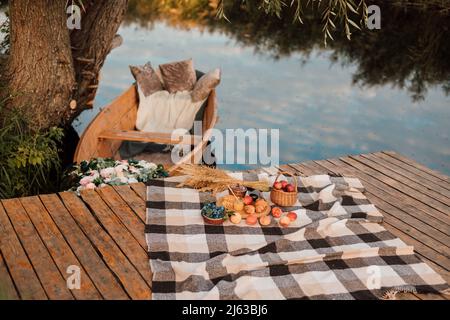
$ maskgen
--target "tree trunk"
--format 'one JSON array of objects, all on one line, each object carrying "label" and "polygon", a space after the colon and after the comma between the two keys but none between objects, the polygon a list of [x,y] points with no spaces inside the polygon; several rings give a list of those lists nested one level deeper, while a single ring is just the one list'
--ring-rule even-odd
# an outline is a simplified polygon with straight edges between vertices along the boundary
[{"label": "tree trunk", "polygon": [[10,54],[7,77],[9,91],[13,96],[9,105],[21,110],[31,121],[31,130],[39,130],[59,125],[69,125],[84,110],[92,106],[98,84],[98,76],[126,11],[128,0],[110,0],[106,1],[82,0],[86,11],[82,13],[81,30],[70,31],[67,26],[66,0],[10,0]]},{"label": "tree trunk", "polygon": [[33,131],[59,124],[61,120],[67,112],[67,108],[75,81],[70,45],[69,33],[66,24],[65,1],[43,0],[28,1],[24,0],[12,0],[9,7],[10,13],[10,52],[8,68],[9,91],[13,96],[9,104],[19,109],[29,118]]},{"label": "tree trunk", "polygon": [[72,31],[71,36],[77,87],[74,97],[78,107],[74,108],[66,121],[70,122],[84,110],[92,107],[96,92],[98,87],[99,73],[109,52],[113,49],[114,42],[121,38],[116,34],[126,12],[128,0],[97,1],[99,0],[82,1],[86,10],[83,15],[81,22],[81,29]]}]

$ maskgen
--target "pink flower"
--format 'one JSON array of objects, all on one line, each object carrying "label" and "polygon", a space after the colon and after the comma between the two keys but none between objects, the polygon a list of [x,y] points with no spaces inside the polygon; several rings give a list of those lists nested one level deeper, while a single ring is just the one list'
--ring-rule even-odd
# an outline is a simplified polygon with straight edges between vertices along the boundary
[{"label": "pink flower", "polygon": [[90,183],[86,185],[85,188],[88,189],[95,189],[96,187],[97,186],[93,183]]},{"label": "pink flower", "polygon": [[110,178],[115,171],[114,168],[105,168],[100,171],[100,174],[103,178],[107,179],[105,178]]},{"label": "pink flower", "polygon": [[88,184],[93,182],[94,178],[91,176],[86,176],[81,179],[79,183],[83,186],[87,186]]}]

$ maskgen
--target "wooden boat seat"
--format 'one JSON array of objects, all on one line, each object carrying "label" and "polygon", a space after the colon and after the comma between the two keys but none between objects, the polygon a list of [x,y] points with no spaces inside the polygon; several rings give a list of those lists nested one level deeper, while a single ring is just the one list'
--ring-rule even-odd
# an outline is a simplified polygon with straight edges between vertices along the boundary
[{"label": "wooden boat seat", "polygon": [[125,141],[146,142],[152,142],[162,144],[167,144],[171,145],[182,144],[196,145],[202,141],[202,136],[188,135],[184,135],[179,137],[179,139],[173,139],[171,134],[160,133],[152,132],[145,132],[133,130],[105,130],[98,135],[99,139],[104,139]]}]

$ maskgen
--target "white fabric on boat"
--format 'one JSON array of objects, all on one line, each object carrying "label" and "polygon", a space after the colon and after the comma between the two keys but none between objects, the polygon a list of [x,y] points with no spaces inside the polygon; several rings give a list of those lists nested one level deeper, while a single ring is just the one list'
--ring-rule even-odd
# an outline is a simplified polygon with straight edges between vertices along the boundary
[{"label": "white fabric on boat", "polygon": [[173,93],[166,91],[158,91],[145,98],[139,87],[138,89],[140,101],[136,121],[136,128],[141,131],[149,132],[170,133],[177,129],[183,129],[190,130],[193,126],[194,121],[197,113],[206,99],[193,103],[189,91],[184,91]]}]

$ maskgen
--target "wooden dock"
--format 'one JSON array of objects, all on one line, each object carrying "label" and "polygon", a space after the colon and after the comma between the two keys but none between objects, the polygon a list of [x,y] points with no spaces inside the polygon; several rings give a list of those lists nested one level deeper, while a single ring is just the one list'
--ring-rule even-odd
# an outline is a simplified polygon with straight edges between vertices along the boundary
[{"label": "wooden dock", "polygon": [[[129,186],[110,187],[83,192],[81,198],[71,192],[0,201],[0,299],[151,299],[151,273],[146,252],[146,243],[144,237],[145,207],[145,184],[134,184]],[[418,255],[450,283],[450,178],[393,152],[380,152],[367,154],[281,166],[283,170],[304,175],[324,173],[335,173],[358,177],[367,189],[366,195],[379,209],[385,217],[384,226],[392,233],[414,247]],[[81,273],[81,288],[72,290],[67,289],[67,278],[71,276],[67,271],[70,266],[79,266]],[[400,298],[413,299],[445,299],[449,297],[438,295],[404,294]]]}]

